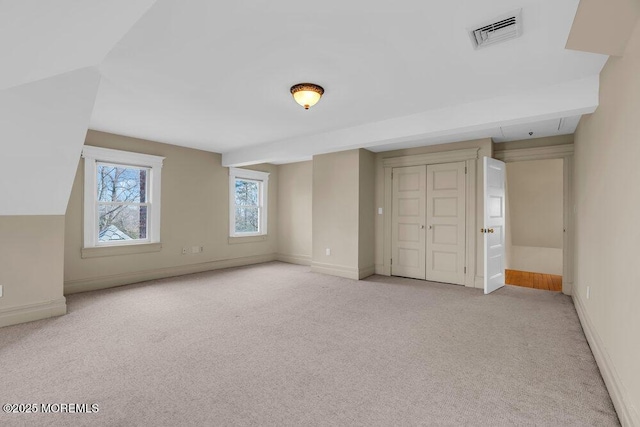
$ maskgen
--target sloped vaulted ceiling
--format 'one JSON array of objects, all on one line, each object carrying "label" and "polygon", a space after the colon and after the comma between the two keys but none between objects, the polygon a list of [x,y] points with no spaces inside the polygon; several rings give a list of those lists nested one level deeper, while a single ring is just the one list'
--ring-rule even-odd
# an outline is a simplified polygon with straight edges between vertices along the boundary
[{"label": "sloped vaulted ceiling", "polygon": [[85,136],[91,116],[100,80],[98,65],[114,45],[149,8],[154,0],[68,0],[46,1],[31,0],[11,1],[0,1],[0,56],[3,62],[0,71],[0,215],[64,215]]}]

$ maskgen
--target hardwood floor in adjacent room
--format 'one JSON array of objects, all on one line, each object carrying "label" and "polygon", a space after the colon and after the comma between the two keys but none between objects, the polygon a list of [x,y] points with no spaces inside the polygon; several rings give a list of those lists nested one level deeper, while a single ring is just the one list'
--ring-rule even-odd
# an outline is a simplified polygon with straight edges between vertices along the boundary
[{"label": "hardwood floor in adjacent room", "polygon": [[507,270],[505,272],[505,283],[511,285],[526,287],[544,290],[557,291],[557,292],[562,291],[562,276],[556,275],[530,272],[514,270]]}]

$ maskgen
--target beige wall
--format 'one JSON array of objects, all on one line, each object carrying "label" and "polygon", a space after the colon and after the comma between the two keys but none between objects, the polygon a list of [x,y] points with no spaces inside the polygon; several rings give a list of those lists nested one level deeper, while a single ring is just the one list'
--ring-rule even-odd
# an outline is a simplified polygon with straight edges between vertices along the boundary
[{"label": "beige wall", "polygon": [[[373,234],[371,207],[373,203],[373,193],[372,188],[374,155],[363,148],[315,156],[313,160],[313,198],[312,271],[336,275],[356,279],[373,274],[373,258],[369,247]],[[326,249],[330,249],[330,255],[326,255]]]},{"label": "beige wall", "polygon": [[[90,258],[85,259],[81,257],[83,225],[82,203],[83,195],[83,160],[79,164],[66,216],[66,232],[64,258],[64,277],[66,293],[100,288],[169,276],[275,259],[277,248],[277,227],[278,173],[275,165],[259,165],[250,168],[269,172],[268,235],[264,241],[260,238],[229,239],[229,201],[228,168],[221,167],[221,156],[218,154],[89,130],[85,144],[102,147],[162,156],[166,157],[162,172],[162,215],[161,236],[162,248],[160,252]],[[203,253],[182,255],[182,247],[203,246]]]},{"label": "beige wall", "polygon": [[311,263],[312,247],[312,197],[313,175],[313,165],[312,161],[278,165],[278,260],[308,265]]},{"label": "beige wall", "polygon": [[376,155],[368,150],[361,149],[359,152],[360,156],[359,161],[359,237],[358,266],[360,270],[364,272],[360,276],[367,276],[373,274],[375,270],[375,230],[374,226],[375,216],[375,167]]},{"label": "beige wall", "polygon": [[[611,57],[600,75],[600,105],[595,113],[582,119],[577,130],[575,140],[575,173],[576,243],[574,296],[588,336],[592,334],[591,344],[600,366],[619,414],[628,425],[640,425],[640,288],[640,270],[637,263],[640,258],[640,189],[640,169],[638,165],[640,154],[640,23],[636,25],[623,57]],[[590,298],[586,299],[589,286]]]},{"label": "beige wall", "polygon": [[562,275],[563,219],[563,160],[559,159],[507,162],[508,216],[508,236],[510,249],[508,268],[519,270]]},{"label": "beige wall", "polygon": [[[480,224],[483,224],[483,179],[482,156],[492,157],[492,139],[477,140],[446,144],[428,146],[377,153],[376,158],[375,195],[375,209],[384,207],[384,169],[382,165],[382,159],[389,158],[440,152],[472,148],[479,148],[476,175],[476,228],[480,228]],[[376,272],[383,273],[383,259],[384,249],[383,216],[391,212],[383,212],[383,215],[375,214],[375,258]],[[484,254],[482,239],[478,238],[476,242],[475,270],[476,276],[473,283],[477,287],[483,287],[483,259]]]},{"label": "beige wall", "polygon": [[63,295],[63,266],[64,216],[0,216],[0,285],[3,285],[3,295],[0,299],[0,326],[24,322],[63,314],[67,311]]},{"label": "beige wall", "polygon": [[[312,265],[326,269],[343,269],[350,274],[354,274],[354,270],[358,264],[358,242],[359,160],[358,149],[341,152],[314,156],[313,161],[313,218]],[[325,254],[327,247],[331,252],[330,256]]]}]

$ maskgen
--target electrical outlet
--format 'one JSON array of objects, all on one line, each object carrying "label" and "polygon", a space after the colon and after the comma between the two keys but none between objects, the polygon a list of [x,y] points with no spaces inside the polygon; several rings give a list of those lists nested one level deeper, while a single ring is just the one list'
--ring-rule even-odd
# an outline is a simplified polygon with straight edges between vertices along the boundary
[{"label": "electrical outlet", "polygon": [[184,247],[182,249],[182,254],[185,255],[188,253],[187,249],[188,248]]},{"label": "electrical outlet", "polygon": [[4,296],[3,295],[3,285],[0,285],[0,297]]},{"label": "electrical outlet", "polygon": [[586,298],[589,299],[590,299],[590,286],[587,286],[586,291]]},{"label": "electrical outlet", "polygon": [[380,207],[378,209],[378,215],[382,215],[383,213],[383,209],[384,208]]},{"label": "electrical outlet", "polygon": [[191,251],[191,253],[199,253],[203,252],[203,247],[201,246],[192,246]]},{"label": "electrical outlet", "polygon": [[330,248],[326,248],[326,252],[325,250],[326,256],[330,256],[331,254],[331,250]]}]

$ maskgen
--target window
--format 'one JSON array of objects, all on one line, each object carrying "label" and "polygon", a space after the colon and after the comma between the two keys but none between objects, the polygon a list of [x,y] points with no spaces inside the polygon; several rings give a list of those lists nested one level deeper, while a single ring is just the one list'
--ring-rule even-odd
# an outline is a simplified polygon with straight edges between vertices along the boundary
[{"label": "window", "polygon": [[84,248],[112,246],[160,242],[160,220],[161,170],[164,157],[86,146],[82,154],[85,160],[84,213]]},{"label": "window", "polygon": [[234,237],[267,235],[267,201],[268,181],[269,173],[243,169],[234,168],[230,168],[230,236]]}]

